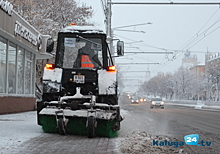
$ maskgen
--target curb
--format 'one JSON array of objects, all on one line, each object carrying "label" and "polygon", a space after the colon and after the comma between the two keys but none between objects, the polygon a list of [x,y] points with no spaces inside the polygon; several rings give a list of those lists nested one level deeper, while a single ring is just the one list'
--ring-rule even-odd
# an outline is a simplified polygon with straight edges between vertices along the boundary
[{"label": "curb", "polygon": [[177,106],[182,106],[196,109],[207,110],[219,111],[220,110],[220,106],[210,106],[204,105],[198,104],[200,105],[196,105],[192,104],[194,105],[190,104],[177,104],[171,103],[167,103],[165,104]]},{"label": "curb", "polygon": [[204,105],[203,107],[202,105],[202,109],[209,110],[220,110],[220,106],[208,106]]}]

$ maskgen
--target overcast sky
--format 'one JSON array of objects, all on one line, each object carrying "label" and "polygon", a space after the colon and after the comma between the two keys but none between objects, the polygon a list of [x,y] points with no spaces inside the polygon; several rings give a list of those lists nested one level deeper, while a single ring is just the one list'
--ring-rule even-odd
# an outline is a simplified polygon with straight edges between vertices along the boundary
[{"label": "overcast sky", "polygon": [[[205,54],[207,51],[216,53],[220,51],[220,44],[219,40],[220,34],[220,10],[219,5],[144,5],[124,5],[114,4],[112,7],[112,28],[121,26],[125,26],[145,23],[149,22],[153,23],[150,25],[146,25],[123,28],[120,29],[125,30],[146,31],[146,33],[114,31],[114,36],[119,39],[125,41],[125,52],[138,52],[143,51],[147,52],[151,51],[158,52],[174,52],[177,59],[173,60],[173,55],[159,54],[127,54],[123,57],[115,59],[117,63],[132,63],[142,62],[159,63],[159,65],[152,64],[150,65],[124,65],[120,67],[124,71],[144,70],[145,71],[149,70],[151,73],[151,77],[155,75],[159,72],[174,72],[181,66],[183,57],[187,50],[191,52],[191,55],[196,55],[199,62],[205,62]],[[93,7],[94,11],[94,16],[92,20],[95,24],[105,30],[104,19],[104,14],[102,9],[101,0],[80,0],[80,2],[84,2],[88,5]],[[158,0],[151,1],[145,0],[133,1],[135,0],[112,0],[112,2],[171,2],[167,0],[162,1]],[[173,0],[173,2],[220,2],[216,0],[196,0],[198,1],[190,0]],[[137,76],[138,74],[134,73],[129,73],[129,76]],[[145,72],[141,73],[138,75],[145,76]],[[143,41],[140,43],[131,43],[136,41]]]}]

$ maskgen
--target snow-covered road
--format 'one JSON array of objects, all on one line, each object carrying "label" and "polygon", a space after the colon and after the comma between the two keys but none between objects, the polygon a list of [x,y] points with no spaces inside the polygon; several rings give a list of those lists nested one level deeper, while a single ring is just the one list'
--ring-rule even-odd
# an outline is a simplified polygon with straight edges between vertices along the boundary
[{"label": "snow-covered road", "polygon": [[[116,153],[114,154],[123,153],[127,154],[130,153],[147,153],[151,154],[162,153],[171,153],[178,152],[176,153],[204,152],[215,153],[220,151],[219,124],[218,120],[220,115],[219,112],[197,110],[190,108],[181,108],[178,106],[165,105],[165,109],[150,109],[149,104],[148,103],[130,104],[128,100],[124,99],[121,105],[121,115],[126,118],[121,122],[121,129],[119,132],[119,137],[115,138],[99,138],[89,139],[84,136],[70,136],[72,135],[61,136],[58,134],[51,134],[43,133],[41,127],[37,125],[36,115],[36,111],[4,115],[0,115],[0,134],[1,138],[0,143],[0,154],[18,154],[22,153],[26,154],[39,153],[47,154],[74,153],[78,154],[85,153],[85,154],[90,153]],[[181,147],[175,148],[171,146],[152,146],[152,140],[182,141],[184,136],[184,135],[195,133],[199,134],[202,139],[213,142],[213,145],[209,147],[195,147],[193,148],[185,145]]]}]

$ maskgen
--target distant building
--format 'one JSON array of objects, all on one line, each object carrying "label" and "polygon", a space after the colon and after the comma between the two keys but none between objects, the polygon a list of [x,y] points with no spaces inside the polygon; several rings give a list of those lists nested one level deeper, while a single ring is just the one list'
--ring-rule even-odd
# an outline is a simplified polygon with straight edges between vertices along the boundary
[{"label": "distant building", "polygon": [[220,65],[220,53],[213,53],[215,54],[211,53],[207,53],[205,57],[206,64],[205,64],[207,69],[206,70],[207,73],[209,70],[209,68],[215,67]]},{"label": "distant building", "polygon": [[191,71],[197,75],[197,77],[204,77],[205,73],[205,63],[198,63],[198,64],[193,66],[189,68],[190,70]]},{"label": "distant building", "polygon": [[205,74],[205,63],[198,63],[197,55],[191,55],[189,51],[188,51],[184,54],[184,58],[182,60],[182,66],[185,67],[189,68],[190,70],[190,71],[194,72],[197,76],[198,77],[203,77]]},{"label": "distant building", "polygon": [[189,68],[194,66],[197,65],[198,61],[197,56],[195,55],[191,55],[189,51],[184,54],[184,58],[182,60],[182,66],[185,67]]}]

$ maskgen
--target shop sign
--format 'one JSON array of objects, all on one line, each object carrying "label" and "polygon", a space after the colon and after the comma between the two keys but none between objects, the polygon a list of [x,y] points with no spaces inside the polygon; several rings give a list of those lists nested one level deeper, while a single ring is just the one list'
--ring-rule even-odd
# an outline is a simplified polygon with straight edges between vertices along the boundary
[{"label": "shop sign", "polygon": [[28,41],[33,44],[33,45],[38,47],[38,50],[40,50],[42,46],[42,36],[39,34],[38,36],[34,35],[31,31],[21,24],[20,22],[16,21],[15,24],[15,36],[18,35],[19,35]]},{"label": "shop sign", "polygon": [[11,16],[13,13],[13,5],[9,2],[4,0],[0,0],[0,9],[4,10],[5,12]]}]

